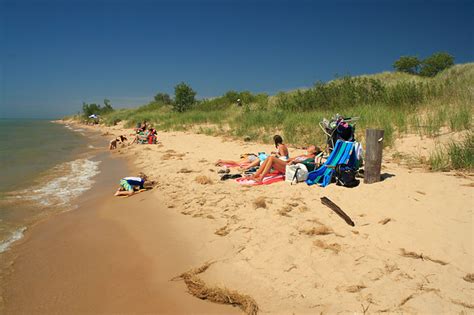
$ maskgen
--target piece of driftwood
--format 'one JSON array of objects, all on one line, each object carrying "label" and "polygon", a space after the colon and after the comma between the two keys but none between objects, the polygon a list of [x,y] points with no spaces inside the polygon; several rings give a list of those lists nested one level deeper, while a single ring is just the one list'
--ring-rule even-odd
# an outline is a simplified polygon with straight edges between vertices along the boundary
[{"label": "piece of driftwood", "polygon": [[328,198],[326,197],[321,197],[321,202],[332,210],[342,218],[347,224],[351,226],[355,226],[355,224],[347,214],[338,206]]}]

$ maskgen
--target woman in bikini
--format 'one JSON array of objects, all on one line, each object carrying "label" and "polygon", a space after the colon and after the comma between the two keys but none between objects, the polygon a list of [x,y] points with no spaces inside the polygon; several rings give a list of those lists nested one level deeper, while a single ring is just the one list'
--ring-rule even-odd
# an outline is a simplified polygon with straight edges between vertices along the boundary
[{"label": "woman in bikini", "polygon": [[288,161],[289,157],[289,152],[287,147],[283,142],[283,140],[281,136],[279,135],[275,135],[273,138],[277,152],[273,152],[271,153],[277,156],[275,157],[277,157],[284,161]]},{"label": "woman in bikini", "polygon": [[285,173],[286,167],[287,164],[291,164],[304,163],[307,167],[309,172],[315,169],[315,157],[321,152],[320,148],[314,145],[312,145],[307,148],[307,154],[301,155],[294,158],[291,158],[285,161],[275,156],[271,156],[266,159],[262,164],[257,172],[253,175],[248,178],[253,179],[257,181],[262,181],[265,176],[273,169],[282,173]]}]

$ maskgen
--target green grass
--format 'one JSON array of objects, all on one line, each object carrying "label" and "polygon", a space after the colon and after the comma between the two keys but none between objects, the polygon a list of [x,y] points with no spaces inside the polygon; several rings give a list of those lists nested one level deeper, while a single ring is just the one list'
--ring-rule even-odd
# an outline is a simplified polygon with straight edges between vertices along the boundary
[{"label": "green grass", "polygon": [[[191,110],[183,113],[174,112],[171,106],[165,106],[153,102],[134,109],[117,110],[104,116],[104,122],[109,125],[122,121],[126,121],[126,126],[132,126],[144,120],[152,123],[159,130],[189,130],[210,135],[224,135],[243,138],[270,143],[274,134],[281,134],[287,143],[300,146],[311,144],[324,145],[325,137],[317,124],[323,118],[329,118],[338,113],[348,116],[357,116],[361,118],[356,126],[356,138],[364,142],[365,128],[379,128],[385,130],[384,145],[391,146],[398,135],[405,133],[416,133],[425,137],[436,137],[446,128],[450,131],[470,130],[473,125],[474,91],[474,63],[454,65],[433,78],[429,78],[403,73],[390,72],[354,77],[344,77],[325,83],[318,82],[313,87],[287,92],[281,92],[273,96],[231,91],[219,97],[199,101]],[[434,153],[430,161],[433,169],[455,168],[459,165],[466,165],[466,150],[459,150],[454,146],[448,150],[449,162]],[[237,97],[243,100],[245,106],[239,107],[233,102]]]},{"label": "green grass", "polygon": [[431,169],[437,171],[446,171],[451,169],[458,170],[463,170],[474,171],[474,132],[469,132],[461,142],[452,142],[444,147],[439,147],[430,155],[429,162]]}]

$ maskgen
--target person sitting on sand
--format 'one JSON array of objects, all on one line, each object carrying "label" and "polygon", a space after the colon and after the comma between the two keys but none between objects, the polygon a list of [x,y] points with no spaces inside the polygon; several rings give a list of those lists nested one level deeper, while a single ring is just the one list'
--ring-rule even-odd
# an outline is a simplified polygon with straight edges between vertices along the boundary
[{"label": "person sitting on sand", "polygon": [[125,136],[121,135],[119,136],[113,140],[110,141],[109,146],[109,150],[112,150],[117,148],[117,144],[119,143],[123,143],[128,139]]},{"label": "person sitting on sand", "polygon": [[[271,152],[271,156],[272,155],[284,161],[288,161],[289,157],[289,152],[287,147],[283,142],[282,136],[276,135],[273,138],[275,143],[275,147],[279,150],[276,152]],[[241,170],[247,170],[256,167],[261,166],[268,156],[268,155],[263,152],[260,152],[255,160],[251,162],[251,163],[247,165],[241,166]]]},{"label": "person sitting on sand", "polygon": [[274,155],[284,161],[288,161],[289,157],[289,152],[287,147],[283,142],[283,140],[281,136],[279,135],[275,135],[273,138],[275,145],[276,149],[277,147],[277,152],[272,152],[272,155]]},{"label": "person sitting on sand", "polygon": [[146,130],[145,131],[141,131],[137,133],[134,139],[131,143],[132,144],[137,143],[148,143],[148,139],[150,132],[151,131]]},{"label": "person sitting on sand", "polygon": [[147,176],[143,173],[139,173],[138,177],[125,177],[120,180],[120,186],[116,192],[114,196],[130,196],[141,191],[143,189],[150,189],[154,185],[154,181],[148,181]]},{"label": "person sitting on sand", "polygon": [[275,156],[269,156],[262,164],[259,169],[255,174],[250,176],[249,179],[253,179],[257,181],[262,181],[265,176],[273,169],[282,173],[285,173],[287,163],[288,164],[293,164],[302,163],[306,165],[309,171],[313,171],[316,165],[315,160],[316,155],[321,154],[321,149],[316,146],[312,145],[307,148],[307,154],[301,155],[294,158],[290,158],[287,162]]},{"label": "person sitting on sand", "polygon": [[144,121],[141,123],[137,123],[136,128],[134,129],[136,134],[140,133],[141,132],[145,132],[147,128],[147,123],[148,122]]},{"label": "person sitting on sand", "polygon": [[154,128],[150,127],[148,131],[148,143],[151,144],[156,144],[157,142],[157,132]]}]

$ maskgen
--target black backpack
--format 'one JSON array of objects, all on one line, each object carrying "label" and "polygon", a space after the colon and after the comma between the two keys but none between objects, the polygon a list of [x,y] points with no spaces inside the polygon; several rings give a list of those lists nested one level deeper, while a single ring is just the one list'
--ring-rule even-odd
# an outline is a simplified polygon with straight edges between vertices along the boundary
[{"label": "black backpack", "polygon": [[337,165],[333,174],[333,178],[336,183],[336,185],[351,188],[358,186],[360,182],[356,177],[357,172],[353,169],[349,167],[346,165]]}]

